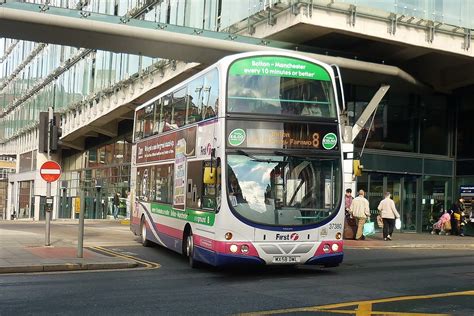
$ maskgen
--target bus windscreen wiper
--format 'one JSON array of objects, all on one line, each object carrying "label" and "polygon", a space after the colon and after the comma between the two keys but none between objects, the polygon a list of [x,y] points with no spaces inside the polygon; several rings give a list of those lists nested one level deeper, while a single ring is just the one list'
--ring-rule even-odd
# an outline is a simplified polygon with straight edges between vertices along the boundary
[{"label": "bus windscreen wiper", "polygon": [[319,161],[321,159],[302,155],[296,155],[287,153],[280,151],[274,151],[274,154],[279,156],[283,156],[285,157],[301,159],[308,160],[315,160]]},{"label": "bus windscreen wiper", "polygon": [[273,163],[279,163],[282,161],[276,161],[269,159],[262,159],[254,156],[242,150],[237,150],[237,153],[243,155],[244,155],[250,158],[254,161],[260,162]]},{"label": "bus windscreen wiper", "polygon": [[334,161],[334,158],[332,157],[328,158],[324,158],[320,156],[319,157],[315,157],[302,155],[298,155],[290,154],[285,152],[279,151],[274,151],[274,154],[280,156],[288,157],[291,158],[295,158],[304,160],[309,161]]}]

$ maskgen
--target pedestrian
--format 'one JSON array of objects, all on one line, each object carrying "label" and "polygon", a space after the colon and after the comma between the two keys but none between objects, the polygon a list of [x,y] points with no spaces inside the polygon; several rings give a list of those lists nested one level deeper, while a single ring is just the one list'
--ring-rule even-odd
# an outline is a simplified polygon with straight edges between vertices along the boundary
[{"label": "pedestrian", "polygon": [[395,218],[399,219],[400,217],[395,205],[394,201],[390,198],[391,196],[390,192],[385,192],[385,198],[379,203],[378,208],[380,212],[383,222],[383,237],[385,241],[392,240],[392,237],[395,225]]},{"label": "pedestrian", "polygon": [[126,218],[130,219],[130,215],[131,203],[130,198],[131,200],[130,191],[127,191],[126,194]]},{"label": "pedestrian", "polygon": [[465,210],[464,203],[464,199],[460,198],[457,203],[455,203],[452,207],[451,212],[450,210],[451,218],[452,234],[455,235],[459,235],[463,236],[464,234],[462,230],[461,229],[461,223],[463,215]]},{"label": "pedestrian", "polygon": [[345,212],[346,216],[349,215],[350,211],[350,207],[352,203],[353,200],[352,191],[349,187],[347,190],[346,188],[345,199]]},{"label": "pedestrian", "polygon": [[350,212],[350,208],[353,200],[352,194],[352,190],[349,188],[350,189],[346,189],[345,198],[345,212],[344,233],[344,239],[354,239],[356,235],[357,228],[357,224],[355,218],[352,217]]},{"label": "pedestrian", "polygon": [[113,202],[113,206],[114,210],[113,213],[114,219],[118,219],[118,215],[120,202],[119,194],[118,192],[114,194]]},{"label": "pedestrian", "polygon": [[357,219],[357,227],[356,240],[365,240],[365,236],[363,234],[363,228],[366,221],[370,214],[369,204],[368,200],[364,197],[365,195],[364,190],[359,190],[359,195],[354,199],[352,201],[350,208],[350,214]]}]

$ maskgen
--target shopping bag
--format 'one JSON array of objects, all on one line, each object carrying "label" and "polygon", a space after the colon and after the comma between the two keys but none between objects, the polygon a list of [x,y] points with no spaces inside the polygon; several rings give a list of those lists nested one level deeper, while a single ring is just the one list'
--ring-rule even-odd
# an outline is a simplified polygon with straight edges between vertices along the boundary
[{"label": "shopping bag", "polygon": [[374,235],[375,233],[375,227],[374,222],[371,222],[369,221],[365,223],[363,227],[363,235],[366,236]]},{"label": "shopping bag", "polygon": [[379,216],[378,214],[377,219],[377,223],[378,227],[383,228],[383,220],[380,214]]},{"label": "shopping bag", "polygon": [[395,228],[397,229],[401,229],[401,221],[398,217],[395,222]]},{"label": "shopping bag", "polygon": [[451,231],[452,227],[451,228],[451,223],[450,221],[446,221],[444,224],[443,230],[447,232],[450,231]]}]

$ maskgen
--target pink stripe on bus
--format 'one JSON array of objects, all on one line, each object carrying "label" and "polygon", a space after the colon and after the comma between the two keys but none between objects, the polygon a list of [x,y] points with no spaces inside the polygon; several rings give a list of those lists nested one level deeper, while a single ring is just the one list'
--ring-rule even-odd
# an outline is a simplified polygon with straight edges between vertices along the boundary
[{"label": "pink stripe on bus", "polygon": [[154,225],[159,233],[163,233],[169,236],[182,240],[183,238],[183,231],[178,229],[173,228],[168,226],[157,223]]}]

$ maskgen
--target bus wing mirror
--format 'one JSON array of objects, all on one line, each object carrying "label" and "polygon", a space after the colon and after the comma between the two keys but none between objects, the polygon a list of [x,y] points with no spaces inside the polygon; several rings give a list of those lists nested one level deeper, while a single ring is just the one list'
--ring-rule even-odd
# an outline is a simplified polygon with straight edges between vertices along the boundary
[{"label": "bus wing mirror", "polygon": [[216,168],[214,167],[206,167],[204,168],[203,183],[206,184],[215,184],[216,182]]}]

